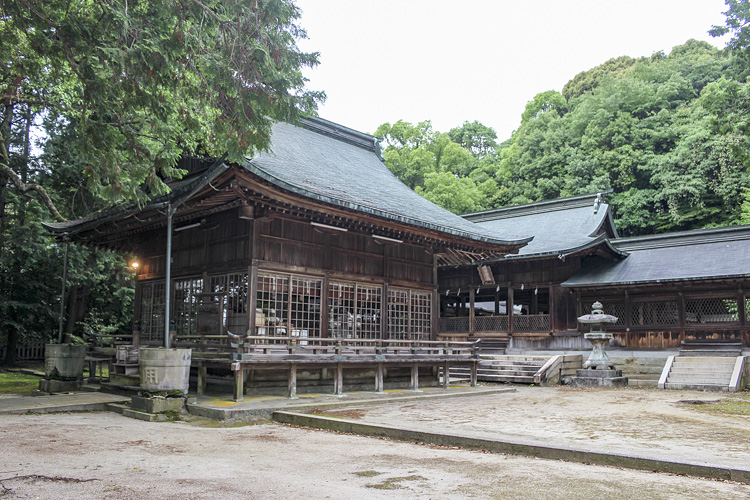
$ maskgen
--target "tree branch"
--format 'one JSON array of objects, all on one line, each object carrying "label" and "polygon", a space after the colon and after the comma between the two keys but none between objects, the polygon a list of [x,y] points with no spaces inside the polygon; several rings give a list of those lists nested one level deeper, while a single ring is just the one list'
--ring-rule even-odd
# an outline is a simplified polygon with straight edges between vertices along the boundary
[{"label": "tree branch", "polygon": [[0,175],[8,179],[16,188],[20,192],[25,196],[31,197],[32,192],[36,192],[43,203],[49,209],[53,216],[58,222],[63,222],[67,220],[62,216],[55,206],[52,200],[46,191],[41,185],[34,183],[23,183],[18,174],[7,165],[3,163],[0,163]]}]

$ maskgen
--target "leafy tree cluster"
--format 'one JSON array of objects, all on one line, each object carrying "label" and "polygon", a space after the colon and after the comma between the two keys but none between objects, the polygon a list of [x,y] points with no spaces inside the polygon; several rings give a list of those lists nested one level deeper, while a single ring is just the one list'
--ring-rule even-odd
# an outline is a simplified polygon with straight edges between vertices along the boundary
[{"label": "leafy tree cluster", "polygon": [[548,91],[536,95],[526,106],[520,125],[509,140],[497,146],[494,136],[480,147],[462,141],[465,136],[489,138],[491,130],[478,123],[467,123],[445,135],[432,131],[429,121],[414,126],[401,122],[381,126],[375,134],[385,136],[385,160],[392,171],[425,197],[457,213],[613,189],[611,200],[620,232],[631,235],[742,223],[742,207],[750,187],[750,84],[746,80],[749,59],[738,48],[719,50],[705,42],[690,40],[666,54],[660,52],[640,59],[621,57],[579,74],[566,84],[562,92]]},{"label": "leafy tree cluster", "polygon": [[[291,0],[104,0],[93,2],[50,0],[0,0],[0,344],[9,344],[7,362],[13,362],[13,344],[25,337],[52,338],[56,335],[61,285],[63,246],[45,235],[40,221],[80,217],[117,203],[139,202],[167,190],[165,180],[182,176],[176,162],[184,155],[227,156],[230,161],[239,161],[252,151],[268,148],[271,125],[276,120],[294,121],[304,114],[313,113],[325,94],[306,89],[302,69],[318,64],[318,54],[300,51],[296,42],[307,35],[296,23],[301,13]],[[65,332],[79,333],[88,328],[109,331],[129,329],[134,282],[121,254],[70,246],[70,294]]]}]

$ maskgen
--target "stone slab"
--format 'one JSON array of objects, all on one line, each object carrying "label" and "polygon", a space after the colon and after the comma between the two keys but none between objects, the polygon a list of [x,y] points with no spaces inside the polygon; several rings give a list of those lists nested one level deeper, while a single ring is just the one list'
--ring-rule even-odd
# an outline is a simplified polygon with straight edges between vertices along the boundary
[{"label": "stone slab", "polygon": [[79,380],[71,381],[67,381],[47,379],[43,379],[39,381],[39,390],[44,393],[51,393],[74,392],[80,390],[83,382]]},{"label": "stone slab", "polygon": [[622,370],[606,369],[607,370],[597,369],[579,369],[575,371],[577,377],[592,378],[607,378],[622,377]]},{"label": "stone slab", "polygon": [[133,396],[131,399],[131,408],[135,410],[144,411],[150,413],[162,413],[172,411],[181,411],[185,405],[186,398],[176,398],[150,397]]},{"label": "stone slab", "polygon": [[108,403],[120,403],[129,401],[130,397],[101,393],[80,392],[68,394],[60,394],[31,397],[16,397],[0,398],[0,414],[20,414],[77,411],[105,411]]},{"label": "stone slab", "polygon": [[570,386],[579,388],[584,387],[608,387],[606,388],[624,387],[628,386],[628,377],[602,377],[598,378],[590,377],[572,377],[570,380]]}]

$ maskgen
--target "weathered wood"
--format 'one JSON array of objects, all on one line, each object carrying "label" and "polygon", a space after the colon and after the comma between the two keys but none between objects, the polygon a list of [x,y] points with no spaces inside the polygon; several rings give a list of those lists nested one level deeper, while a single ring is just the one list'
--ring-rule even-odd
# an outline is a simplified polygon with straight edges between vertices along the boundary
[{"label": "weathered wood", "polygon": [[476,387],[477,383],[477,378],[478,362],[474,362],[471,366],[471,370],[470,383],[471,387]]},{"label": "weathered wood", "polygon": [[411,380],[410,387],[412,391],[419,391],[419,366],[417,363],[413,363],[411,367]]},{"label": "weathered wood", "polygon": [[384,393],[384,363],[381,362],[377,364],[376,374],[375,379],[375,393]]},{"label": "weathered wood", "polygon": [[334,386],[334,394],[337,396],[343,396],[343,363],[339,362],[336,367],[335,379]]},{"label": "weathered wood", "polygon": [[289,368],[288,389],[288,395],[289,399],[297,399],[297,366],[295,363],[291,363]]},{"label": "weathered wood", "polygon": [[443,365],[443,388],[445,389],[449,389],[450,385],[450,375],[449,377],[450,364],[447,360]]},{"label": "weathered wood", "polygon": [[198,366],[197,391],[197,395],[204,395],[206,391],[207,379],[207,368],[204,363],[201,362]]},{"label": "weathered wood", "polygon": [[234,390],[233,399],[238,402],[243,401],[244,397],[244,369],[239,365],[235,371],[234,369]]}]

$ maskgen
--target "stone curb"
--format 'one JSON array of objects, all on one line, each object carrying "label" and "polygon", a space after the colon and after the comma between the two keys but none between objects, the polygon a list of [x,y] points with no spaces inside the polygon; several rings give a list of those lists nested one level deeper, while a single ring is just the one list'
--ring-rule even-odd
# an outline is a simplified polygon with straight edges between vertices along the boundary
[{"label": "stone curb", "polygon": [[395,440],[456,447],[472,450],[483,450],[495,453],[500,453],[615,467],[733,481],[750,484],[750,469],[737,469],[725,467],[659,459],[634,455],[597,452],[565,447],[555,447],[526,443],[451,434],[443,434],[384,425],[369,424],[342,419],[279,410],[273,413],[273,419],[277,422],[300,426],[368,436],[383,437]]},{"label": "stone curb", "polygon": [[283,410],[277,407],[243,408],[217,408],[197,403],[188,403],[186,407],[189,413],[198,416],[218,420],[268,419],[272,419],[275,411],[299,411],[316,408],[336,408],[365,405],[374,405],[430,399],[437,399],[474,396],[503,393],[516,392],[516,388],[490,388],[475,390],[461,390],[457,392],[433,393],[419,393],[407,395],[398,395],[381,398],[350,399],[349,397],[344,397],[337,401],[312,401],[286,406]]}]

